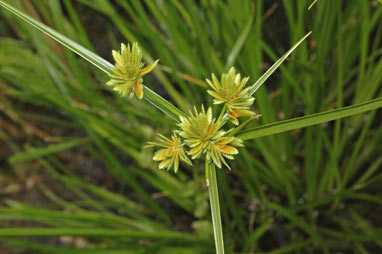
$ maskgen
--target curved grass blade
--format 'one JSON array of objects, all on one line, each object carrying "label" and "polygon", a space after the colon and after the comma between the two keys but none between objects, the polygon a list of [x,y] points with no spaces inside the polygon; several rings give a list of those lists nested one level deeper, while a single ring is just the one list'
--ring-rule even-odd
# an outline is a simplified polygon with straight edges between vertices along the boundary
[{"label": "curved grass blade", "polygon": [[326,228],[321,228],[320,231],[321,232],[326,235],[337,238],[345,240],[359,241],[368,242],[380,241],[380,239],[381,237],[377,235],[369,235],[354,233],[350,233],[338,231]]},{"label": "curved grass blade", "polygon": [[272,225],[273,220],[271,219],[269,219],[269,220],[263,223],[251,234],[248,237],[245,241],[244,243],[244,247],[243,248],[245,252],[254,252],[249,250],[251,250],[251,246],[256,246],[258,241],[262,235],[263,236],[266,232],[268,230],[269,230],[271,223]]},{"label": "curved grass blade", "polygon": [[272,74],[285,60],[309,35],[313,32],[309,32],[302,38],[280,58],[257,80],[251,87],[250,92],[251,95],[253,95],[261,86]]},{"label": "curved grass blade", "polygon": [[288,219],[297,226],[299,227],[312,237],[321,247],[323,249],[324,253],[328,253],[325,243],[323,239],[320,234],[319,234],[308,224],[305,221],[290,210],[275,203],[269,202],[267,202],[267,205],[272,209],[276,211]]},{"label": "curved grass blade", "polygon": [[[64,254],[121,254],[121,253],[125,254],[152,253],[152,247],[149,245],[142,246],[139,242],[133,243],[128,244],[128,246],[119,247],[101,246],[90,246],[86,248],[82,248],[66,246],[62,246],[58,247],[47,243],[39,243],[35,241],[29,240],[22,240],[19,238],[12,238],[9,237],[2,239],[2,242],[19,250],[24,250],[29,252],[36,251],[33,253],[37,253]],[[161,246],[161,245],[157,248],[155,248],[155,253],[177,254],[182,253],[208,253],[208,245],[192,244],[193,245],[184,246],[180,247],[175,245],[176,246]]]},{"label": "curved grass blade", "polygon": [[91,63],[103,71],[108,74],[111,73],[111,69],[113,68],[113,65],[104,59],[75,42],[64,36],[53,29],[38,21],[26,14],[20,11],[8,4],[0,0],[0,5],[17,16],[33,26],[50,37],[63,45]]},{"label": "curved grass blade", "polygon": [[272,254],[283,254],[294,253],[298,253],[296,251],[305,247],[312,243],[313,240],[311,238],[306,241],[293,243],[287,245],[271,251]]},{"label": "curved grass blade", "polygon": [[[38,21],[26,14],[18,10],[5,2],[0,0],[0,5],[20,18],[35,27],[39,30],[58,42],[74,52],[107,74],[111,74],[112,72],[113,65],[107,61],[96,54],[90,51],[84,47],[59,33],[53,29]],[[178,116],[184,116],[185,114],[180,110],[162,97],[146,87],[144,87],[146,93],[144,97],[147,101],[154,105],[163,112],[168,115],[172,118],[178,121]]]},{"label": "curved grass blade", "polygon": [[9,162],[13,164],[14,163],[23,162],[29,160],[40,158],[47,155],[54,153],[60,152],[82,144],[89,143],[90,139],[86,137],[84,138],[78,138],[69,140],[58,144],[54,144],[39,148],[31,148],[30,150],[23,152],[17,153],[13,155],[9,158]]},{"label": "curved grass blade", "polygon": [[143,238],[150,239],[169,239],[181,241],[192,242],[197,242],[202,240],[194,235],[185,233],[169,231],[162,231],[150,232],[131,230],[112,229],[106,228],[0,228],[0,236],[5,237],[24,236],[60,236],[64,235],[73,236],[85,236],[102,237],[106,236],[115,237]]},{"label": "curved grass blade", "polygon": [[372,110],[382,107],[382,97],[377,99],[358,104],[333,110],[323,112],[306,116],[273,123],[245,130],[238,133],[238,138],[243,140],[247,140],[261,137],[276,134],[283,132],[306,127],[342,118],[350,116]]},{"label": "curved grass blade", "polygon": [[254,13],[252,13],[247,23],[244,28],[240,34],[231,51],[227,59],[225,66],[225,70],[227,71],[233,64],[244,44],[248,36],[252,26],[254,18]]}]

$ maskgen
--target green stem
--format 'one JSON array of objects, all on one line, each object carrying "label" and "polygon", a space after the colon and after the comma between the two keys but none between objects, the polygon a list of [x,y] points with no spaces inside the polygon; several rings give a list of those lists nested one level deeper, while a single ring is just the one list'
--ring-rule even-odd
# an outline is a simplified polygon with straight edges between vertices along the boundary
[{"label": "green stem", "polygon": [[218,118],[217,122],[220,122],[224,115],[227,107],[225,103],[224,106],[225,107],[223,107],[221,112]]},{"label": "green stem", "polygon": [[254,115],[256,116],[252,116],[244,122],[242,123],[234,129],[227,135],[229,136],[233,136],[235,135],[240,131],[248,124],[253,120],[257,119],[262,115]]},{"label": "green stem", "polygon": [[215,165],[211,163],[206,162],[206,171],[208,171],[209,189],[209,193],[211,212],[212,219],[214,232],[214,236],[216,249],[216,253],[219,254],[224,254],[224,245],[222,227],[220,211],[219,199]]}]

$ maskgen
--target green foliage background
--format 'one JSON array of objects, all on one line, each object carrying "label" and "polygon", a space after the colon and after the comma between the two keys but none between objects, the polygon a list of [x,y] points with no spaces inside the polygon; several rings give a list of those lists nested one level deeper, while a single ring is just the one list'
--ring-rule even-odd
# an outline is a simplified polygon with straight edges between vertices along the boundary
[{"label": "green foliage background", "polygon": [[[148,253],[214,253],[213,236],[202,162],[194,168],[183,166],[178,174],[156,170],[157,166],[151,159],[153,151],[142,149],[143,144],[153,139],[156,132],[170,133],[175,122],[144,101],[122,98],[104,85],[109,77],[1,7],[0,14],[0,231],[1,248],[10,253]],[[206,96],[204,79],[212,73],[220,74],[233,65],[253,83],[264,71],[308,31],[313,30],[312,34],[256,93],[255,110],[263,116],[252,127],[359,103],[382,96],[382,5],[377,1],[346,0],[342,1],[320,0],[308,11],[309,1],[206,1],[41,0],[19,0],[7,2],[111,61],[111,49],[118,49],[120,42],[138,41],[145,52],[144,59],[148,64],[159,57],[161,65],[145,78],[145,84],[186,112],[193,104],[211,104],[211,98]],[[381,111],[375,111],[307,128],[246,141],[246,146],[231,164],[233,171],[219,170],[218,175],[226,253],[319,253],[324,252],[375,253],[381,250],[382,222],[381,218],[382,144]]]}]

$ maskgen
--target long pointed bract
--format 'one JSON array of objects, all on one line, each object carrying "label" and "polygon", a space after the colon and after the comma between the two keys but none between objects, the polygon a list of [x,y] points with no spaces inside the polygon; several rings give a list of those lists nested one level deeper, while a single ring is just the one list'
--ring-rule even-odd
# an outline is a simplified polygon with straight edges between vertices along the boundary
[{"label": "long pointed bract", "polygon": [[[16,15],[20,18],[33,26],[61,44],[74,52],[104,72],[110,75],[114,66],[109,62],[77,43],[63,35],[46,25],[36,20],[30,16],[20,11],[8,4],[0,0],[0,5],[11,12]],[[145,94],[144,99],[148,101],[163,112],[172,118],[177,121],[179,116],[184,116],[185,114],[179,109],[159,95],[154,92],[145,86],[144,85],[144,90]]]}]

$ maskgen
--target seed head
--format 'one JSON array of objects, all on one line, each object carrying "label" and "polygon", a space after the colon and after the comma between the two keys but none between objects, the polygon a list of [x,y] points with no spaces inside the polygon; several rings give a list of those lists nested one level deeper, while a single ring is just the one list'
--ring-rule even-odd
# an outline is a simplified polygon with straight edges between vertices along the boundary
[{"label": "seed head", "polygon": [[143,69],[144,64],[142,61],[142,52],[137,42],[134,42],[131,48],[129,43],[126,47],[126,45],[122,43],[121,46],[121,51],[112,50],[113,57],[115,61],[115,66],[113,69],[113,74],[110,74],[111,80],[107,82],[107,85],[113,87],[113,89],[119,92],[122,97],[128,94],[137,96],[138,100],[143,98],[143,76],[153,70],[157,64],[159,60],[157,60],[151,64],[144,68]]},{"label": "seed head", "polygon": [[222,74],[220,83],[214,74],[212,74],[212,80],[207,79],[206,81],[213,90],[206,91],[214,98],[214,104],[220,104],[225,103],[227,108],[229,118],[235,125],[239,125],[238,117],[245,116],[252,116],[256,114],[249,110],[255,99],[250,95],[250,87],[245,88],[245,86],[249,78],[250,77],[246,77],[242,79],[240,73],[236,74],[234,67],[232,67],[227,74]]},{"label": "seed head", "polygon": [[190,116],[186,118],[184,117],[180,117],[181,122],[177,125],[181,128],[178,132],[183,139],[186,145],[192,149],[186,153],[194,159],[199,158],[201,155],[205,155],[207,160],[212,160],[220,169],[223,164],[229,167],[224,158],[233,159],[233,155],[237,154],[238,150],[234,146],[241,146],[241,140],[234,137],[226,137],[227,132],[221,129],[224,123],[222,122],[217,122],[212,115],[212,110],[210,107],[206,112],[202,105],[201,112],[198,112],[194,107],[194,112],[190,112]]},{"label": "seed head", "polygon": [[179,160],[183,161],[189,165],[193,165],[191,161],[186,155],[182,144],[180,138],[176,134],[172,135],[170,139],[158,133],[157,141],[158,139],[158,143],[154,142],[150,142],[144,147],[152,147],[157,146],[162,148],[155,153],[152,160],[160,161],[159,169],[167,168],[165,169],[169,170],[173,167],[176,174],[179,167]]}]

